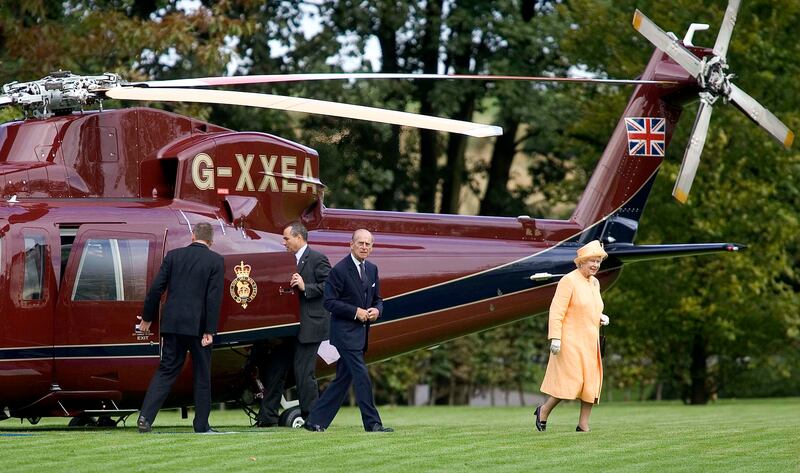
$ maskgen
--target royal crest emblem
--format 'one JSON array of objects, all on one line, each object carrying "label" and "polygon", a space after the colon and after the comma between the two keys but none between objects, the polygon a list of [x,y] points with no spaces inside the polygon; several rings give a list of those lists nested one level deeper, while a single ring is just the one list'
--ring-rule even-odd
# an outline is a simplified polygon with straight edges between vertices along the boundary
[{"label": "royal crest emblem", "polygon": [[256,282],[249,276],[252,266],[244,264],[242,260],[239,265],[235,266],[234,271],[237,277],[230,283],[230,294],[233,299],[245,309],[252,300],[254,300],[257,294],[257,287]]}]

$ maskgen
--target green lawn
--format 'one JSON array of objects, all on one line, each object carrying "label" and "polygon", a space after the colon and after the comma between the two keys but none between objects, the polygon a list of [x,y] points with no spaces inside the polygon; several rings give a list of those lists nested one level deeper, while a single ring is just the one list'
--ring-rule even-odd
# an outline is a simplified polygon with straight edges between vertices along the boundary
[{"label": "green lawn", "polygon": [[121,473],[128,471],[339,471],[345,472],[394,471],[409,473],[436,471],[553,471],[712,472],[800,472],[800,398],[771,400],[727,400],[704,406],[687,406],[677,403],[606,403],[595,407],[589,434],[574,433],[579,408],[576,403],[562,404],[549,418],[548,433],[535,432],[531,408],[407,407],[382,407],[380,411],[385,424],[398,430],[390,434],[362,432],[357,409],[343,409],[328,432],[316,433],[282,428],[252,429],[239,411],[214,411],[211,418],[212,425],[229,434],[201,435],[191,434],[191,419],[182,420],[176,411],[161,412],[152,434],[138,435],[131,419],[129,427],[106,430],[67,429],[65,419],[45,419],[35,427],[12,419],[0,423],[0,472],[54,472],[61,471]]}]

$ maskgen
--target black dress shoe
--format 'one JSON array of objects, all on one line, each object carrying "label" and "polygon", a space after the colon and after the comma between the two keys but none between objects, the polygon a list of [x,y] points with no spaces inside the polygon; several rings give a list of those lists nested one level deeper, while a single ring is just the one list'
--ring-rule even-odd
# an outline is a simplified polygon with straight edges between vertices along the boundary
[{"label": "black dress shoe", "polygon": [[317,424],[305,423],[303,426],[303,428],[309,431],[314,432],[324,432],[325,428]]},{"label": "black dress shoe", "polygon": [[254,425],[254,427],[264,428],[268,428],[277,427],[279,423],[275,422],[271,422],[262,420],[258,420]]},{"label": "black dress shoe", "polygon": [[196,431],[195,433],[207,434],[218,433],[219,433],[219,431],[211,427],[210,426],[207,430],[203,431]]},{"label": "black dress shoe", "polygon": [[386,427],[381,424],[374,424],[370,430],[367,431],[372,432],[394,432],[394,428]]},{"label": "black dress shoe", "polygon": [[152,427],[150,422],[144,417],[140,416],[137,421],[137,428],[139,433],[148,433],[152,431]]},{"label": "black dress shoe", "polygon": [[546,427],[547,421],[541,421],[540,419],[540,415],[541,407],[543,406],[538,406],[535,411],[535,425],[537,430],[540,431],[546,431]]},{"label": "black dress shoe", "polygon": [[580,426],[576,426],[576,432],[590,432],[590,430],[585,430],[581,429],[581,427]]}]

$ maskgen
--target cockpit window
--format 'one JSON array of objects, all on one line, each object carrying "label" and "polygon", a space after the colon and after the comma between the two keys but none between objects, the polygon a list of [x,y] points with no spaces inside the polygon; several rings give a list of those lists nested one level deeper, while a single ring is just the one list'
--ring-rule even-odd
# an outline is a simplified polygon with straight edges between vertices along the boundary
[{"label": "cockpit window", "polygon": [[44,237],[41,235],[30,235],[26,234],[24,237],[25,251],[24,279],[23,286],[23,300],[43,300],[43,291],[45,260],[46,254]]},{"label": "cockpit window", "polygon": [[89,239],[85,241],[71,300],[80,301],[139,301],[144,300],[146,289],[146,275],[150,241],[141,239]]}]

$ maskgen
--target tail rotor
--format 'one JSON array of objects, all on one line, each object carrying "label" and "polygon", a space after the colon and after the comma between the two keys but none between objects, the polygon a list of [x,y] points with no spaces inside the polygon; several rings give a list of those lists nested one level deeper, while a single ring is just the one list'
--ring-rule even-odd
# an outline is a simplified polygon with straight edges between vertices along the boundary
[{"label": "tail rotor", "polygon": [[740,0],[729,0],[724,19],[715,43],[712,56],[701,59],[683,45],[690,43],[688,39],[681,42],[672,35],[665,32],[638,10],[634,14],[633,27],[659,49],[680,65],[696,79],[700,87],[700,104],[688,146],[687,146],[673,192],[673,196],[682,203],[686,202],[698,167],[708,132],[708,128],[714,104],[721,97],[724,103],[731,102],[788,149],[794,140],[794,133],[773,114],[754,99],[730,81],[735,75],[726,73],[728,66],[726,59],[727,52],[739,8]]}]

